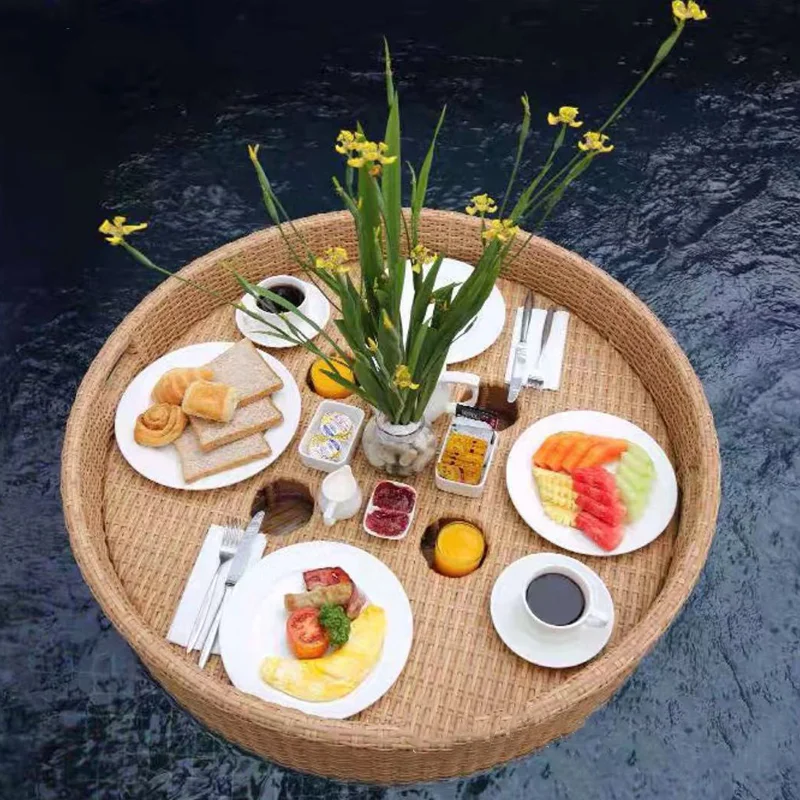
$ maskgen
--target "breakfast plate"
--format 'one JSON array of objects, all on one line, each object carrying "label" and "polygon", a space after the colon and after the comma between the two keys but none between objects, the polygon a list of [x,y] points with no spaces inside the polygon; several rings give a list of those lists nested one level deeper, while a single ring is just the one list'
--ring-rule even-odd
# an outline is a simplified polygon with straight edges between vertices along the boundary
[{"label": "breakfast plate", "polygon": [[[259,346],[271,348],[286,348],[298,346],[270,332],[267,326],[261,324],[237,308],[235,312],[235,322],[241,334]],[[330,303],[322,291],[311,282],[302,281],[306,295],[308,308],[303,313],[323,330],[330,318]],[[320,332],[297,316],[292,316],[292,322],[308,340],[315,338]],[[252,295],[244,294],[240,299],[240,304],[252,311],[262,313]],[[271,279],[262,280],[259,286],[269,283]]]},{"label": "breakfast plate", "polygon": [[[345,719],[372,705],[390,689],[402,671],[408,658],[413,638],[413,621],[410,603],[401,583],[387,566],[369,553],[347,544],[329,541],[311,541],[288,546],[272,552],[246,573],[236,586],[225,608],[220,629],[220,649],[227,675],[238,689],[270,702],[303,711],[311,715],[335,719]],[[376,607],[382,608],[385,615],[385,633],[379,657],[363,681],[347,694],[332,700],[311,701],[298,698],[265,683],[260,674],[263,660],[287,660],[291,665],[309,664],[293,659],[287,641],[287,614],[284,604],[284,594],[303,591],[303,572],[325,568],[335,564],[350,575],[365,596],[368,604],[361,615]]]},{"label": "breakfast plate", "polygon": [[171,488],[191,490],[207,490],[231,485],[251,477],[273,463],[289,445],[299,425],[301,409],[301,396],[295,379],[279,360],[262,351],[256,351],[282,382],[284,386],[269,397],[282,415],[282,422],[263,434],[271,451],[268,456],[188,483],[183,476],[180,459],[175,446],[157,447],[144,447],[134,440],[134,428],[137,418],[152,404],[151,393],[158,379],[173,367],[202,367],[234,345],[230,342],[208,342],[187,346],[166,354],[142,370],[129,384],[118,404],[115,419],[115,435],[121,453],[133,469],[155,483]]},{"label": "breakfast plate", "polygon": [[[493,624],[500,638],[515,654],[531,663],[548,668],[568,668],[584,663],[598,654],[610,639],[614,625],[614,607],[611,595],[599,576],[578,560],[556,553],[536,553],[519,559],[506,567],[497,579],[491,592],[490,611]],[[531,575],[541,569],[565,567],[580,574],[590,585],[599,609],[608,617],[608,624],[603,627],[582,626],[576,630],[550,631],[537,626],[525,610],[522,592]]]},{"label": "breakfast plate", "polygon": [[[446,358],[446,364],[461,362],[473,358],[488,349],[499,337],[505,324],[506,308],[504,298],[495,284],[488,298],[470,326],[453,341]],[[435,284],[435,289],[452,283],[461,284],[472,274],[473,267],[463,262],[444,257]],[[400,308],[404,329],[407,330],[413,302],[413,285],[410,265],[407,261],[406,274]],[[429,267],[425,267],[423,272],[427,273]]]},{"label": "breakfast plate", "polygon": [[[663,450],[652,437],[631,422],[609,414],[593,411],[566,411],[543,418],[524,431],[516,441],[508,456],[506,472],[507,487],[512,501],[520,515],[530,527],[549,542],[572,552],[586,555],[607,556],[628,553],[648,545],[664,531],[674,514],[678,499],[677,481],[672,465]],[[645,453],[652,463],[653,475],[647,504],[638,520],[623,525],[623,535],[619,544],[611,550],[603,549],[585,534],[575,528],[556,522],[545,513],[534,478],[532,466],[533,457],[545,440],[552,435],[568,431],[583,433],[598,437],[615,437],[619,440],[626,440]]]}]

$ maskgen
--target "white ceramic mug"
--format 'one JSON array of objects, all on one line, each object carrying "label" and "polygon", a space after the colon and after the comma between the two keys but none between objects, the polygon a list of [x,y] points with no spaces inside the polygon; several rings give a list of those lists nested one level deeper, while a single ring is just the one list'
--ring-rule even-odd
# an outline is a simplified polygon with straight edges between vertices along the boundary
[{"label": "white ceramic mug", "polygon": [[[544,566],[533,573],[523,587],[521,601],[528,615],[537,625],[546,630],[564,632],[574,630],[582,626],[597,628],[606,627],[610,622],[610,617],[598,608],[597,597],[591,585],[581,573],[572,567],[563,565]],[[560,574],[572,580],[582,592],[584,600],[584,608],[580,617],[570,624],[562,625],[555,625],[547,622],[538,617],[529,607],[526,598],[528,586],[537,578],[546,574]]]},{"label": "white ceramic mug", "polygon": [[361,491],[349,465],[345,465],[327,476],[322,482],[318,498],[318,504],[323,517],[323,521],[326,526],[331,526],[337,521],[352,518],[359,510],[363,500]]},{"label": "white ceramic mug", "polygon": [[[308,316],[311,304],[309,293],[310,287],[308,283],[296,277],[289,275],[276,275],[268,278],[258,283],[261,288],[272,290],[273,286],[292,286],[304,294],[304,300],[297,308],[303,315]],[[256,303],[256,310],[262,315],[264,319],[273,324],[279,324],[285,316],[293,314],[294,312],[284,311],[279,314],[266,311],[262,309]],[[298,319],[295,315],[293,322]],[[275,307],[279,304],[274,303]]]},{"label": "white ceramic mug", "polygon": [[450,371],[443,371],[427,405],[424,415],[427,423],[433,423],[443,414],[449,411],[454,413],[456,404],[451,401],[452,385],[461,384],[470,387],[470,396],[461,402],[462,405],[474,406],[477,402],[480,383],[480,379],[478,375],[466,372]]}]

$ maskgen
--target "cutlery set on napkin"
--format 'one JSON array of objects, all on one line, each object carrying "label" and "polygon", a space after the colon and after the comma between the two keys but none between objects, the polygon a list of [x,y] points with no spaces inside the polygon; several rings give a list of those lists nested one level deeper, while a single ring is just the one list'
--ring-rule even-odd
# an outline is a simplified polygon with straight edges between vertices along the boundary
[{"label": "cutlery set on napkin", "polygon": [[505,380],[509,387],[508,402],[514,402],[524,387],[540,389],[558,390],[560,383],[569,317],[569,312],[533,308],[534,294],[529,291],[523,308],[517,310],[512,337],[512,345],[508,358]]},{"label": "cutlery set on napkin", "polygon": [[209,530],[185,587],[167,636],[168,641],[185,647],[188,653],[197,648],[200,652],[199,667],[204,668],[211,653],[219,654],[217,635],[225,604],[233,588],[246,571],[260,560],[266,544],[266,537],[259,532],[265,513],[261,511],[254,515],[244,531],[212,525]]}]

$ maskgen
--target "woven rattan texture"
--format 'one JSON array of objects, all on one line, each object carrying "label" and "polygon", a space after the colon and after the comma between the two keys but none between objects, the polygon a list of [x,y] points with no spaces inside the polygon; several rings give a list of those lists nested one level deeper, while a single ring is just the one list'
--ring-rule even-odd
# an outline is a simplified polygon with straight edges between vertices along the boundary
[{"label": "woven rattan texture", "polygon": [[[323,474],[306,469],[296,455],[297,436],[285,454],[263,473],[233,487],[204,493],[169,490],[152,484],[129,468],[113,442],[113,416],[117,401],[132,377],[156,357],[190,342],[239,339],[230,307],[174,280],[157,289],[118,329],[95,361],[78,394],[65,441],[63,488],[66,512],[77,560],[104,609],[165,687],[204,722],[248,748],[293,767],[333,776],[385,782],[416,780],[470,772],[526,752],[578,727],[589,712],[606,700],[669,623],[697,578],[713,534],[719,492],[718,455],[712,420],[695,375],[669,335],[632,295],[585,261],[542,240],[533,239],[499,285],[510,310],[521,304],[528,285],[537,292],[539,306],[555,302],[572,310],[562,385],[560,392],[522,392],[518,423],[505,432],[483,496],[472,501],[438,491],[430,469],[411,481],[419,490],[420,504],[412,533],[402,542],[384,542],[362,534],[358,517],[327,530],[317,517],[295,533],[269,541],[269,550],[310,539],[335,539],[361,546],[386,562],[402,581],[412,604],[416,634],[409,662],[393,689],[372,707],[346,722],[320,721],[246,697],[231,687],[216,656],[204,673],[163,638],[208,525],[235,517],[244,521],[256,490],[278,476],[301,480],[315,494]],[[488,600],[493,582],[505,566],[525,554],[556,549],[528,528],[516,514],[505,489],[504,460],[517,434],[547,413],[587,407],[625,416],[652,434],[674,460],[682,492],[680,513],[667,531],[649,547],[617,558],[581,558],[602,576],[614,597],[618,623],[605,653],[584,667],[560,671],[539,669],[507,651],[490,624]],[[476,574],[451,580],[430,571],[418,546],[427,523],[455,515],[478,523],[488,539],[488,557]],[[185,272],[232,299],[239,293],[221,263],[225,261],[253,280],[292,268],[275,230],[255,234],[196,261]],[[430,247],[474,263],[479,250],[474,221],[460,215],[426,211],[421,236]],[[310,217],[299,224],[313,251],[337,243],[356,251],[352,227],[344,214]],[[511,335],[509,312],[503,335],[487,352],[457,368],[477,372],[485,383],[501,384]],[[295,376],[303,394],[302,432],[319,402],[304,380],[313,356],[300,349],[274,351]],[[352,466],[364,490],[369,491],[379,477],[359,453]]]}]

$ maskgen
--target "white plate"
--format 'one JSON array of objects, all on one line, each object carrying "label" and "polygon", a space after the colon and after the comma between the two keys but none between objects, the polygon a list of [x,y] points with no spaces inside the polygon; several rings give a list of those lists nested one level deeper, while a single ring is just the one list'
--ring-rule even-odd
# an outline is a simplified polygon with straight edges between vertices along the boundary
[{"label": "white plate", "polygon": [[[629,421],[605,413],[592,411],[567,411],[543,418],[523,432],[512,448],[507,460],[506,477],[508,490],[514,505],[527,524],[548,541],[569,551],[586,555],[609,556],[631,552],[647,545],[660,535],[670,522],[677,504],[677,480],[672,466],[664,452],[651,436]],[[641,446],[653,460],[655,475],[648,504],[643,516],[635,523],[625,525],[623,539],[614,551],[605,551],[584,534],[573,528],[561,525],[548,518],[539,499],[532,472],[532,460],[534,453],[548,436],[563,431],[574,431],[629,440]]]},{"label": "white plate", "polygon": [[[596,573],[576,559],[554,553],[538,553],[521,558],[505,568],[496,581],[491,594],[490,609],[493,624],[502,641],[516,654],[531,663],[550,668],[566,668],[579,665],[594,657],[604,648],[611,636],[614,624],[614,607],[612,598],[606,586]],[[523,607],[523,591],[533,573],[540,568],[549,566],[568,566],[581,573],[596,593],[597,609],[609,616],[609,624],[601,628],[593,628],[586,625],[566,631],[551,631],[538,627]]]},{"label": "white plate", "polygon": [[[453,342],[448,352],[446,363],[450,364],[468,360],[480,354],[493,344],[501,334],[505,323],[506,308],[504,298],[495,284],[489,297],[477,315],[471,327]],[[473,271],[473,267],[463,262],[444,257],[435,284],[436,289],[451,283],[464,283]],[[413,302],[413,281],[409,263],[407,261],[406,276],[401,302],[400,311],[405,331],[407,331]],[[426,267],[423,274],[426,274],[430,267]]]},{"label": "white plate", "polygon": [[[335,719],[347,718],[372,705],[390,689],[405,666],[413,639],[413,620],[409,600],[399,580],[387,566],[369,553],[347,544],[329,541],[314,541],[287,546],[267,556],[245,574],[234,590],[224,612],[220,629],[220,649],[225,668],[231,681],[238,689],[273,703],[303,711],[311,715]],[[287,615],[282,598],[286,592],[304,592],[302,574],[305,570],[334,566],[342,567],[365,594],[370,602],[383,608],[386,614],[386,631],[382,655],[373,670],[357,688],[344,697],[329,702],[311,702],[298,699],[271,687],[260,679],[259,666],[266,656],[291,657],[285,633]]]},{"label": "white plate", "polygon": [[[266,325],[262,325],[248,315],[237,309],[235,313],[235,321],[239,330],[244,336],[260,346],[272,348],[285,348],[298,346],[270,332]],[[310,282],[304,282],[306,294],[311,307],[305,315],[323,329],[327,325],[330,315],[330,303],[320,289]],[[309,341],[320,334],[315,328],[294,315],[291,321]],[[255,299],[249,294],[244,294],[239,302],[250,310],[259,312]],[[258,285],[263,285],[266,279]]]},{"label": "white plate", "polygon": [[281,362],[269,354],[259,351],[259,354],[283,381],[283,387],[270,397],[283,415],[282,423],[264,434],[272,452],[268,457],[189,483],[184,482],[179,457],[174,445],[158,448],[145,447],[136,443],[133,436],[136,418],[152,404],[151,392],[159,378],[167,371],[175,367],[195,367],[203,365],[233,346],[233,342],[207,342],[188,346],[166,354],[148,366],[133,379],[118,404],[115,420],[116,439],[121,452],[132,468],[153,482],[171,488],[191,490],[207,490],[231,485],[251,477],[273,463],[289,445],[299,425],[301,409],[301,396],[294,378]]}]

